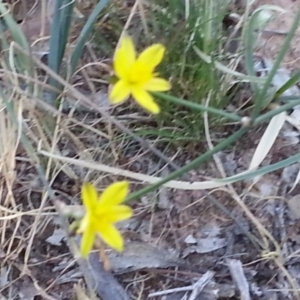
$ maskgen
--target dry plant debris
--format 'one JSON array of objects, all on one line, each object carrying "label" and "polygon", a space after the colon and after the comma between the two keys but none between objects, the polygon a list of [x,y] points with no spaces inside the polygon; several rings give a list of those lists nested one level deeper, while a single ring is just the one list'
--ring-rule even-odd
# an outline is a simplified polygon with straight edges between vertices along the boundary
[{"label": "dry plant debris", "polygon": [[[90,290],[102,295],[103,300],[112,299],[198,299],[299,299],[300,270],[299,253],[300,240],[299,225],[299,163],[290,168],[261,177],[255,183],[246,181],[239,183],[211,185],[208,193],[203,182],[226,175],[233,176],[248,169],[276,162],[299,152],[299,113],[296,108],[288,117],[286,124],[276,127],[276,138],[271,141],[272,146],[251,165],[251,161],[266,129],[251,132],[239,142],[243,145],[219,154],[219,163],[210,162],[198,170],[191,172],[191,181],[203,184],[192,190],[188,190],[189,182],[177,181],[169,183],[160,190],[158,194],[153,193],[132,204],[136,215],[133,219],[120,225],[125,237],[125,250],[121,255],[108,250],[111,270],[107,272],[99,261],[99,255],[93,252],[88,261],[78,262],[76,253],[70,253],[68,232],[64,230],[50,201],[39,176],[20,143],[18,130],[8,117],[1,102],[0,115],[1,192],[0,221],[1,234],[0,253],[0,299],[74,299],[93,299]],[[106,93],[102,88],[102,74],[109,63],[107,58],[99,57],[91,42],[87,47],[81,71],[76,74],[75,86],[70,86],[67,99],[70,104],[58,111],[37,97],[28,99],[22,91],[15,92],[15,113],[23,112],[25,117],[22,122],[39,155],[48,159],[46,167],[48,180],[58,199],[66,204],[78,205],[81,182],[86,178],[93,178],[99,189],[103,189],[110,183],[124,177],[131,180],[132,189],[138,189],[144,182],[153,182],[169,173],[171,168],[147,150],[140,150],[136,143],[120,138],[116,131],[96,110],[99,106],[122,122],[136,122],[147,118],[124,108],[109,108]],[[32,47],[33,53],[42,56],[47,52],[47,41],[51,19],[51,8],[46,18],[42,18],[39,1],[14,1],[13,11]],[[287,12],[278,16],[263,35],[266,40],[260,45],[258,50],[268,71],[285,33],[289,27],[297,4],[292,1],[256,1],[255,5],[266,4],[281,5]],[[297,67],[298,39],[297,35],[285,66],[276,75],[274,85],[280,85],[289,78],[289,71]],[[165,154],[180,167],[208,146],[203,142],[199,150],[171,149]],[[124,0],[123,9],[131,11],[132,3]],[[79,1],[85,8],[89,8],[91,1]],[[88,99],[80,102],[77,111],[73,108],[78,99]],[[70,38],[71,44],[77,29],[75,25]],[[299,95],[298,87],[294,87],[290,93]],[[47,133],[49,128],[54,128],[54,137]],[[216,207],[212,199],[217,199],[222,206]],[[145,12],[142,6],[139,13]],[[83,277],[86,285],[81,283]],[[6,73],[13,78],[14,74]]]}]

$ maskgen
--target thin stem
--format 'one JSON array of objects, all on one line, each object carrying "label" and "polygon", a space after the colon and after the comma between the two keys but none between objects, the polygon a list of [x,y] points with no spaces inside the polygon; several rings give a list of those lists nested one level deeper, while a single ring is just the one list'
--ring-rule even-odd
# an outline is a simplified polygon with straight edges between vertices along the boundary
[{"label": "thin stem", "polygon": [[173,180],[190,171],[191,170],[196,168],[206,161],[216,153],[222,150],[243,136],[246,131],[247,133],[248,128],[243,127],[233,134],[228,138],[221,142],[212,149],[201,155],[190,163],[181,168],[155,183],[148,186],[136,192],[129,195],[125,200],[127,202],[135,199],[141,197],[141,196],[158,188],[168,181]]},{"label": "thin stem", "polygon": [[204,112],[209,112],[223,117],[229,120],[239,122],[241,121],[241,117],[235,114],[226,112],[224,110],[220,110],[215,108],[209,107],[199,104],[198,104],[185,100],[166,94],[155,92],[151,93],[156,97],[165,100],[187,107],[193,110]]},{"label": "thin stem", "polygon": [[280,51],[268,76],[267,77],[263,87],[257,99],[256,99],[251,118],[255,119],[260,112],[264,101],[263,100],[265,97],[275,75],[285,55],[289,48],[291,42],[294,36],[299,24],[300,20],[300,7],[299,7],[291,28]]},{"label": "thin stem", "polygon": [[293,96],[280,96],[275,98],[274,100],[277,102],[282,102],[286,103],[285,102],[298,100],[300,99],[300,95],[295,95]]},{"label": "thin stem", "polygon": [[262,247],[262,246],[260,243],[253,234],[248,231],[239,221],[229,209],[228,209],[220,202],[213,196],[204,190],[202,191],[206,198],[216,206],[224,213],[232,219],[243,233],[247,236],[249,240],[253,245],[256,249],[256,250],[260,251]]},{"label": "thin stem", "polygon": [[264,122],[278,114],[284,111],[291,109],[297,105],[300,105],[300,100],[298,97],[298,100],[295,100],[279,107],[264,114],[258,117],[253,121],[253,125],[255,126],[260,124]]}]

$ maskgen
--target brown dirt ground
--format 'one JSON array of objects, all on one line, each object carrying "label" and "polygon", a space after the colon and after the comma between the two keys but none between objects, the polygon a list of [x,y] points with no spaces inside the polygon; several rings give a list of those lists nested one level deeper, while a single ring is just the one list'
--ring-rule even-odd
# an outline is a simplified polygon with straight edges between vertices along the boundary
[{"label": "brown dirt ground", "polygon": [[[228,265],[232,259],[242,261],[245,276],[250,287],[252,299],[298,299],[290,290],[289,273],[297,288],[300,283],[299,274],[300,263],[298,253],[300,243],[299,219],[293,217],[287,205],[288,200],[299,193],[297,187],[292,193],[286,194],[293,182],[293,178],[287,178],[279,171],[266,176],[251,191],[247,191],[249,181],[233,185],[236,192],[247,206],[249,210],[280,246],[280,253],[276,252],[275,243],[265,236],[249,219],[242,208],[238,206],[228,188],[214,190],[210,192],[177,190],[162,188],[158,194],[152,194],[133,203],[135,214],[134,219],[122,227],[128,245],[134,242],[142,243],[130,258],[138,257],[142,266],[135,271],[125,256],[121,262],[127,261],[128,266],[120,270],[113,269],[113,273],[132,299],[148,299],[148,293],[191,285],[207,271],[214,271],[214,277],[197,299],[242,299],[229,271]],[[66,239],[55,236],[57,245],[46,240],[59,232],[60,227],[56,219],[51,202],[47,199],[35,233],[31,233],[36,215],[29,214],[40,206],[43,187],[32,165],[22,151],[17,154],[13,190],[14,207],[19,212],[27,213],[12,219],[1,219],[0,272],[0,299],[63,299],[75,299],[73,286],[82,281],[82,273],[70,251]],[[171,168],[163,164],[156,156],[137,151],[138,147],[133,143],[124,143],[114,150],[121,155],[113,162],[114,166],[141,173],[161,176],[171,172]],[[247,135],[229,151],[221,153],[220,157],[227,175],[234,175],[246,169],[257,144],[263,132],[262,128]],[[52,185],[59,200],[67,204],[79,204],[80,182],[70,178],[63,172],[58,172]],[[287,0],[274,0],[272,4],[281,5],[287,10],[287,15],[281,15],[270,25],[269,29],[284,31],[289,29],[297,3]],[[284,138],[279,138],[263,164],[274,163],[299,152],[299,145],[290,146],[285,144]],[[185,149],[170,149],[168,154],[179,166],[205,152],[208,147],[205,143]],[[207,177],[221,177],[216,165],[212,162],[188,174],[191,181],[200,181]],[[265,37],[265,41],[258,51],[262,55],[267,55],[273,58],[278,51],[283,38],[279,36]],[[299,32],[285,61],[290,70],[298,69],[298,48]],[[99,140],[91,140],[89,136],[78,135],[78,139],[92,148],[108,147]],[[70,157],[75,156],[77,147],[66,138],[59,146]],[[9,201],[9,191],[5,190],[5,178],[2,177],[1,209],[11,207]],[[150,298],[157,300],[169,300],[184,299],[184,291]],[[91,114],[77,117],[87,125],[99,117]],[[111,152],[99,151],[97,159],[104,161],[111,160]],[[116,177],[110,176],[104,179],[98,188],[102,188]],[[132,191],[143,186],[137,181],[132,181]],[[75,168],[72,171],[81,173],[78,177],[83,178],[86,172]],[[1,216],[9,216],[10,214],[0,209]],[[271,4],[270,1],[259,1],[259,4]],[[34,240],[32,246],[30,240],[31,236]],[[215,202],[208,197],[213,195]],[[218,207],[216,203],[222,204],[222,208]],[[154,246],[158,253],[149,246]],[[163,143],[159,148],[164,149]],[[222,242],[222,246],[215,245]],[[235,130],[231,127],[227,130]]]}]

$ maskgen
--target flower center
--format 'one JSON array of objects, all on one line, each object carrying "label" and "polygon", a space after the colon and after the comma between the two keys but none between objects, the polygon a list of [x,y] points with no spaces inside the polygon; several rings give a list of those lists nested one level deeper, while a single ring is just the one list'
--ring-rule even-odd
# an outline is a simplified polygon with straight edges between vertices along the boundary
[{"label": "flower center", "polygon": [[131,85],[139,85],[145,83],[150,80],[153,76],[152,70],[148,67],[143,64],[139,63],[140,62],[135,62],[130,70],[128,78],[128,83]]}]

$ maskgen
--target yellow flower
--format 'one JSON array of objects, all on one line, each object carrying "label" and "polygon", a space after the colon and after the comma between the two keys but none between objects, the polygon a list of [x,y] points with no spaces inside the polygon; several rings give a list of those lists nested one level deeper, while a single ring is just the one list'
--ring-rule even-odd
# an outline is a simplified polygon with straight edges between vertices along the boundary
[{"label": "yellow flower", "polygon": [[154,69],[159,65],[163,58],[165,51],[165,47],[161,44],[155,44],[147,48],[137,57],[132,39],[128,36],[125,35],[120,42],[120,47],[117,48],[114,57],[114,70],[118,80],[114,85],[110,92],[109,98],[112,103],[119,103],[127,99],[131,94],[137,103],[150,112],[155,114],[159,113],[160,109],[149,92],[154,91],[166,91],[171,88],[170,84],[167,80],[157,77],[158,73],[154,73]]},{"label": "yellow flower", "polygon": [[128,206],[119,204],[123,202],[128,192],[128,182],[124,181],[112,184],[99,196],[94,186],[89,183],[85,183],[82,188],[82,200],[87,212],[81,221],[78,231],[78,233],[83,233],[81,245],[81,253],[83,257],[86,257],[92,249],[96,235],[98,234],[105,243],[118,251],[123,251],[123,239],[119,231],[114,225],[114,223],[130,218],[132,215],[132,209]]}]

